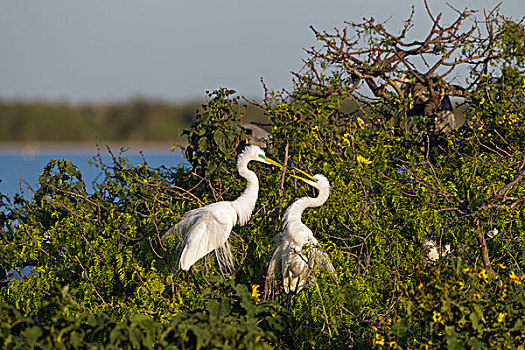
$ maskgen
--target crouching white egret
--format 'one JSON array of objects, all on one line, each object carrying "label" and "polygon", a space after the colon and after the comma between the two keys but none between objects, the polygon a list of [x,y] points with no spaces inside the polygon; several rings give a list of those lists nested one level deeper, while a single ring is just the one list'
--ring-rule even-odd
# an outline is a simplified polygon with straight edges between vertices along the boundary
[{"label": "crouching white egret", "polygon": [[330,184],[325,176],[318,174],[313,177],[303,172],[306,178],[295,175],[291,175],[302,180],[318,190],[318,197],[303,197],[297,200],[287,209],[283,218],[284,231],[276,237],[276,248],[269,265],[265,283],[265,298],[271,298],[278,289],[278,276],[282,276],[284,291],[288,293],[297,293],[306,285],[311,272],[325,268],[335,277],[335,270],[328,255],[318,247],[318,242],[310,229],[301,220],[301,215],[306,208],[321,206],[328,199],[330,192]]},{"label": "crouching white egret", "polygon": [[248,223],[258,197],[259,183],[257,175],[252,171],[248,169],[248,162],[255,161],[277,166],[282,169],[282,165],[267,157],[264,152],[257,146],[252,145],[245,148],[238,158],[237,167],[240,175],[247,180],[247,187],[241,196],[233,201],[223,201],[211,204],[186,212],[181,221],[168,230],[163,239],[172,234],[176,234],[180,237],[184,237],[184,247],[179,261],[181,270],[187,270],[199,260],[214,250],[222,273],[230,273],[234,271],[233,259],[228,242],[228,238],[233,227],[237,225],[241,226]]}]

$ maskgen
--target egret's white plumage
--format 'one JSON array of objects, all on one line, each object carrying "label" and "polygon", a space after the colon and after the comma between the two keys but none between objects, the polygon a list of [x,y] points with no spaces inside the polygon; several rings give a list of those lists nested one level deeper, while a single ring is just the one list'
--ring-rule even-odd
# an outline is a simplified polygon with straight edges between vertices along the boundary
[{"label": "egret's white plumage", "polygon": [[328,199],[330,191],[330,184],[325,176],[317,174],[311,180],[300,178],[320,191],[317,197],[303,197],[297,200],[287,209],[283,219],[284,231],[276,237],[276,248],[269,264],[265,285],[265,297],[271,297],[278,288],[278,275],[282,276],[285,293],[298,292],[305,286],[312,271],[324,267],[335,276],[335,270],[328,255],[319,249],[317,240],[310,229],[301,220],[301,215],[306,208],[321,206]]},{"label": "egret's white plumage", "polygon": [[431,261],[435,261],[439,259],[440,257],[444,257],[450,253],[450,245],[446,244],[444,248],[439,248],[434,240],[431,239],[427,237],[423,237],[422,242],[421,244],[424,250],[427,259]]},{"label": "egret's white plumage", "polygon": [[184,216],[181,221],[167,231],[166,236],[173,234],[184,238],[184,247],[179,261],[181,269],[187,270],[200,259],[209,253],[215,251],[219,266],[222,272],[232,273],[234,271],[233,258],[228,243],[228,238],[233,227],[237,225],[241,226],[247,223],[255,206],[259,189],[259,183],[256,173],[248,169],[248,164],[251,160],[282,167],[281,165],[267,157],[263,151],[257,146],[252,145],[245,148],[238,158],[237,166],[240,175],[247,180],[247,187],[241,196],[233,201],[222,201],[189,211]]}]

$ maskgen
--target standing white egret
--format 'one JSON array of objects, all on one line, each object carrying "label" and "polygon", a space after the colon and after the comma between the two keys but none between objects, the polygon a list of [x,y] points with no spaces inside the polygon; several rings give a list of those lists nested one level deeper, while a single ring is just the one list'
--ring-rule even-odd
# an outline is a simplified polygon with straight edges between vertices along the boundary
[{"label": "standing white egret", "polygon": [[233,260],[228,242],[228,238],[233,227],[237,225],[242,226],[248,222],[254,208],[258,196],[259,184],[257,175],[247,167],[250,161],[256,161],[276,166],[283,168],[280,164],[269,158],[265,154],[258,146],[251,145],[245,148],[238,158],[237,166],[240,175],[247,180],[247,187],[241,196],[233,201],[223,201],[211,204],[186,212],[181,221],[168,230],[165,237],[171,234],[176,234],[184,238],[184,248],[180,257],[180,266],[181,270],[187,270],[200,259],[209,253],[215,251],[221,271],[230,273],[234,271]]},{"label": "standing white egret", "polygon": [[310,229],[301,220],[301,216],[305,208],[318,207],[325,203],[330,193],[330,184],[325,176],[318,174],[313,177],[303,172],[308,178],[291,175],[302,180],[319,191],[317,197],[303,197],[297,200],[287,209],[283,218],[284,231],[276,237],[277,246],[269,265],[265,285],[265,297],[268,298],[274,295],[278,287],[277,276],[282,275],[285,293],[298,292],[306,285],[311,272],[324,266],[335,277],[335,270],[328,255],[318,248],[318,242]]}]

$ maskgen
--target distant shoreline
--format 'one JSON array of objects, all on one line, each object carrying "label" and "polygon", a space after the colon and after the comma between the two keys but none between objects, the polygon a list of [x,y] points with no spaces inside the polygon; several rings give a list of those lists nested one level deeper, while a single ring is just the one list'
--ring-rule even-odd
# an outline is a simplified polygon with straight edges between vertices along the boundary
[{"label": "distant shoreline", "polygon": [[[96,154],[98,152],[96,140],[92,142],[82,141],[68,141],[64,142],[54,141],[0,141],[0,154],[4,155],[11,154],[32,153],[41,154],[54,153],[58,152],[67,154],[90,153]],[[107,152],[108,145],[114,154],[118,154],[122,148],[126,151],[142,151],[149,153],[153,152],[170,154],[174,146],[180,153],[180,148],[186,145],[182,142],[150,141],[106,141],[102,142],[98,141],[98,147],[103,153]]]}]

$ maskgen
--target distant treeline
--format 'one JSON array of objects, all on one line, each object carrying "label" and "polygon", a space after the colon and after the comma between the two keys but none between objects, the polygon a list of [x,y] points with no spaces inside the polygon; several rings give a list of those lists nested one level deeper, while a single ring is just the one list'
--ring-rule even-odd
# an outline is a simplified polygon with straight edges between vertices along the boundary
[{"label": "distant treeline", "polygon": [[[97,139],[101,141],[161,141],[178,142],[183,129],[191,125],[195,118],[197,109],[201,107],[202,103],[192,102],[178,104],[174,103],[138,99],[122,103],[111,103],[75,105],[64,103],[0,101],[0,142],[33,141],[92,141]],[[253,121],[264,122],[265,116],[256,107],[249,107],[246,111],[245,122]]]}]

